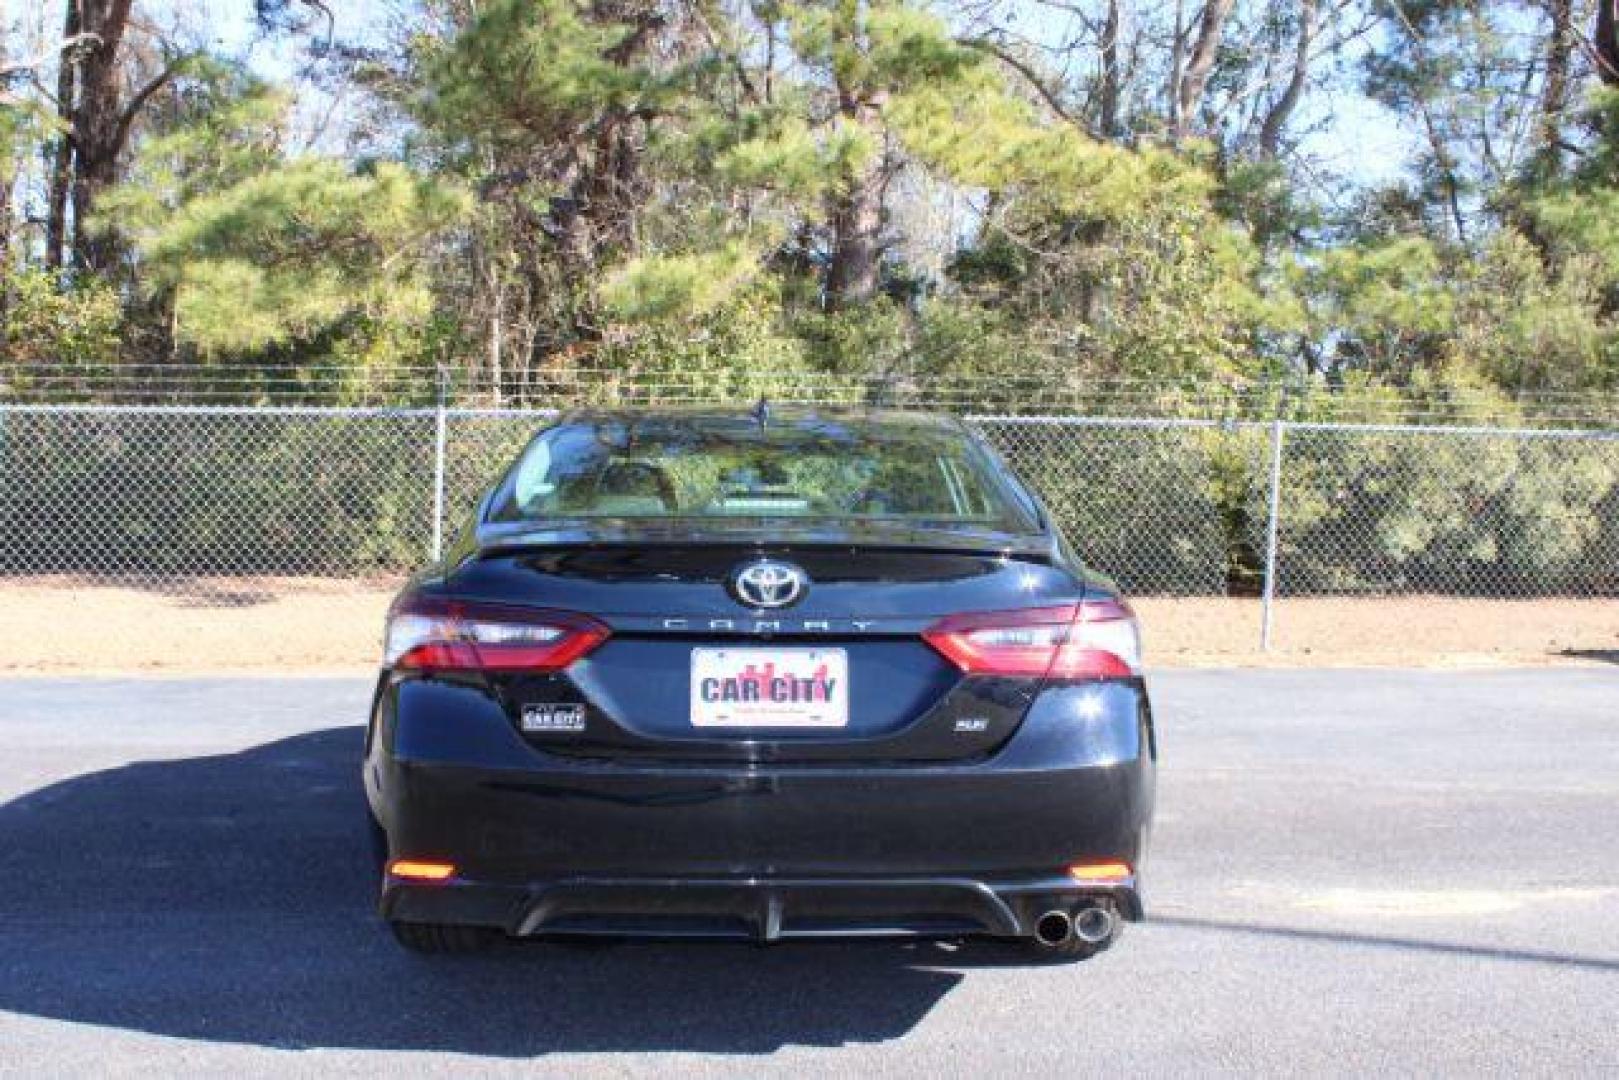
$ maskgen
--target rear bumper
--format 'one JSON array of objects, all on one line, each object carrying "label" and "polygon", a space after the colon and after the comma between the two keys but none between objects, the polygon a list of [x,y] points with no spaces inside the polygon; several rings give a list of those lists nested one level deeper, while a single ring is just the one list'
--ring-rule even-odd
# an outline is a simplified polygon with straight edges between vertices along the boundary
[{"label": "rear bumper", "polygon": [[[386,683],[378,697],[365,772],[368,795],[393,857],[451,862],[457,875],[443,884],[386,881],[380,906],[391,920],[489,925],[514,933],[696,934],[770,939],[851,934],[964,933],[1023,935],[1052,904],[1069,907],[1086,899],[1110,899],[1128,920],[1142,917],[1140,882],[1154,799],[1154,761],[1150,717],[1140,685],[1123,683],[1046,690],[1008,742],[990,756],[957,763],[862,763],[856,766],[618,762],[550,755],[518,734],[499,704],[475,688]],[[1065,874],[1072,863],[1123,861],[1137,872],[1118,884],[1082,885]]]},{"label": "rear bumper", "polygon": [[765,941],[861,936],[1030,936],[1040,915],[1054,908],[1069,910],[1085,902],[1112,904],[1126,919],[1139,920],[1142,914],[1134,878],[1104,887],[1078,888],[1072,880],[1061,878],[990,882],[959,878],[821,879],[770,878],[579,878],[518,886],[459,879],[430,885],[389,880],[384,889],[380,911],[393,920],[489,926],[513,935],[592,935],[731,938]]}]

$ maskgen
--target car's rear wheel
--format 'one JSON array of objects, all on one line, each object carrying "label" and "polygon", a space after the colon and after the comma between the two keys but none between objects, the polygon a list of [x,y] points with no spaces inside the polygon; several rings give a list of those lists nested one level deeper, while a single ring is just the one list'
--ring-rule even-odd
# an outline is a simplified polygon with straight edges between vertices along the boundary
[{"label": "car's rear wheel", "polygon": [[496,930],[485,927],[445,924],[391,921],[390,926],[396,940],[407,949],[418,953],[439,955],[475,953],[490,947],[500,936]]}]

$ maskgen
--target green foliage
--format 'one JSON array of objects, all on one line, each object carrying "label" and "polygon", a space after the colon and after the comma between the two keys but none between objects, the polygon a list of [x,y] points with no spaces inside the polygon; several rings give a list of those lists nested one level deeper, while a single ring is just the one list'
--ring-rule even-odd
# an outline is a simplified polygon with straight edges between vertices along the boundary
[{"label": "green foliage", "polygon": [[922,379],[941,379],[953,376],[984,377],[1016,377],[1045,366],[1039,362],[1039,353],[1032,348],[1026,328],[1002,307],[960,300],[940,300],[924,305],[910,353],[916,373]]},{"label": "green foliage", "polygon": [[955,82],[982,63],[982,55],[954,41],[943,21],[908,0],[804,0],[787,8],[794,46],[801,61],[828,71],[840,85],[854,92],[942,85]]},{"label": "green foliage", "polygon": [[958,258],[952,269],[960,282],[979,296],[981,302],[1009,307],[1036,339],[1067,338],[1086,356],[1087,374],[1174,377],[1256,372],[1261,362],[1253,347],[1256,333],[1286,327],[1293,317],[1286,289],[1261,290],[1259,255],[1246,238],[1215,217],[1204,203],[1156,206],[1145,197],[1135,210],[1110,220],[1081,213],[1051,213],[1041,206],[1012,203],[993,234],[974,256]]},{"label": "green foliage", "polygon": [[1575,190],[1619,186],[1619,86],[1602,86],[1592,91],[1581,119],[1590,132],[1590,144],[1587,152],[1580,159],[1568,179]]},{"label": "green foliage", "polygon": [[756,110],[738,119],[714,117],[695,129],[683,153],[689,169],[695,173],[709,172],[726,187],[775,193],[806,206],[836,190],[853,173],[871,161],[879,149],[871,133],[855,125],[837,121],[818,127],[802,116],[781,109]]},{"label": "green foliage", "polygon": [[10,185],[16,183],[21,156],[48,138],[53,138],[61,133],[64,124],[41,102],[33,100],[17,100],[5,92],[4,80],[0,80],[0,184]]},{"label": "green foliage", "polygon": [[684,255],[650,256],[635,258],[608,276],[602,287],[602,299],[607,309],[619,318],[630,321],[701,316],[711,313],[762,270],[758,251],[741,241],[733,241],[716,250]]},{"label": "green foliage", "polygon": [[[1500,6],[1419,2],[1358,70],[1371,97],[1406,119],[1426,118],[1414,173],[1334,207],[1292,158],[1257,152],[1241,138],[1158,140],[1163,118],[1137,102],[1127,137],[1096,138],[1095,95],[1031,50],[1010,57],[917,0],[779,0],[736,7],[572,0],[494,0],[428,6],[398,62],[378,52],[359,66],[381,127],[355,140],[378,160],[347,161],[288,150],[292,93],[215,56],[193,54],[136,128],[122,184],[98,198],[99,222],[134,245],[129,279],[64,289],[44,278],[15,277],[3,292],[10,355],[369,368],[447,360],[462,372],[625,367],[627,383],[750,372],[766,360],[784,370],[932,382],[991,378],[1008,408],[1040,388],[1073,389],[1116,378],[1195,387],[1288,375],[1353,388],[1358,407],[1396,420],[1422,409],[1498,408],[1514,397],[1616,388],[1619,375],[1619,92],[1596,93],[1531,168],[1511,169],[1512,148],[1466,154],[1467,130],[1534,127],[1523,91],[1507,97],[1502,65],[1522,45]],[[856,304],[828,285],[856,192],[879,190],[886,215],[877,224],[878,296],[863,272]],[[58,132],[41,107],[14,108],[8,99],[0,118],[1,180]],[[1214,92],[1232,97],[1257,82],[1236,25],[1214,71]],[[1273,59],[1280,64],[1296,17],[1248,11]],[[1233,112],[1260,116],[1280,73],[1266,68],[1267,86]],[[36,258],[37,236],[12,248],[13,260]]]},{"label": "green foliage", "polygon": [[769,389],[772,378],[811,373],[801,344],[787,333],[780,320],[776,297],[766,287],[758,286],[729,297],[722,305],[702,315],[679,319],[657,319],[619,326],[598,355],[600,366],[612,377],[603,389],[607,395],[625,395],[638,400],[645,394],[655,400],[658,386],[672,385],[701,391],[712,388],[718,396],[748,400]]},{"label": "green foliage", "polygon": [[1322,215],[1293,184],[1284,166],[1278,161],[1237,161],[1228,166],[1213,200],[1216,211],[1223,218],[1239,224],[1261,249],[1284,251],[1294,246],[1298,237],[1320,226]]},{"label": "green foliage", "polygon": [[[116,566],[152,574],[306,574],[361,575],[398,572],[420,563],[429,543],[432,469],[429,417],[415,427],[394,418],[383,424],[364,417],[286,417],[249,424],[232,415],[189,417],[184,424],[162,413],[88,419],[66,426],[50,415],[8,417],[5,434],[6,468],[31,482],[7,493],[4,510],[13,525],[0,568],[72,573]],[[95,537],[93,545],[63,539]]]},{"label": "green foliage", "polygon": [[153,233],[165,228],[186,203],[279,167],[291,97],[285,92],[226,65],[213,64],[199,69],[210,76],[206,86],[174,124],[143,142],[123,184],[104,195],[98,205],[99,227],[114,225],[149,242]]},{"label": "green foliage", "polygon": [[0,293],[7,301],[0,313],[0,360],[23,365],[64,364],[74,369],[113,364],[119,356],[123,319],[122,303],[115,287],[90,277],[64,286],[58,276],[36,269],[10,271],[0,266]]},{"label": "green foliage", "polygon": [[213,358],[265,355],[265,350],[302,344],[358,357],[379,344],[417,338],[433,317],[437,302],[430,259],[438,239],[465,215],[468,201],[454,186],[388,161],[363,169],[317,156],[288,157],[281,146],[290,100],[284,93],[227,65],[196,63],[194,72],[205,88],[170,128],[144,141],[125,182],[105,195],[99,205],[103,225],[116,224],[141,255],[144,288],[170,316],[173,338]]},{"label": "green foliage", "polygon": [[662,75],[647,63],[624,63],[614,58],[638,30],[631,23],[596,19],[590,6],[577,0],[495,0],[479,9],[476,17],[449,42],[423,42],[423,83],[417,109],[439,131],[480,139],[496,146],[512,144],[534,148],[534,139],[575,139],[602,113],[659,109],[676,97],[687,74]]},{"label": "green foliage", "polygon": [[1608,445],[1530,439],[1510,440],[1398,433],[1379,435],[1328,431],[1291,435],[1282,493],[1286,592],[1432,591],[1494,593],[1602,589],[1612,571],[1590,556],[1614,521],[1603,505],[1619,492],[1619,459]]},{"label": "green foliage", "polygon": [[1328,249],[1306,262],[1290,262],[1283,270],[1295,292],[1306,298],[1304,332],[1308,340],[1330,343],[1332,369],[1356,368],[1387,377],[1410,375],[1414,360],[1433,354],[1438,340],[1454,323],[1454,296],[1441,274],[1440,252],[1422,238],[1398,238]]},{"label": "green foliage", "polygon": [[155,280],[173,287],[177,336],[206,350],[250,351],[312,338],[334,325],[359,317],[383,323],[419,325],[431,316],[435,299],[422,257],[440,232],[454,225],[466,208],[465,198],[450,188],[387,162],[359,175],[336,161],[304,157],[183,202],[142,232],[139,243]]},{"label": "green foliage", "polygon": [[1490,239],[1482,257],[1457,269],[1456,319],[1446,350],[1453,366],[1467,366],[1481,383],[1502,388],[1571,392],[1619,384],[1619,333],[1604,313],[1602,270],[1593,257],[1581,254],[1550,261],[1524,236],[1513,230],[1504,230]]},{"label": "green foliage", "polygon": [[[1097,138],[1099,89],[1029,51],[1005,60],[918,0],[769,0],[738,6],[623,0],[483,0],[429,5],[398,66],[380,50],[365,61],[364,161],[290,151],[293,91],[205,53],[190,57],[134,125],[120,185],[98,197],[96,229],[114,229],[133,244],[129,277],[111,281],[0,266],[3,359],[23,365],[209,362],[224,381],[264,363],[281,385],[351,392],[378,368],[411,367],[400,396],[429,400],[432,362],[447,361],[468,381],[495,370],[525,386],[574,393],[579,368],[601,401],[788,396],[821,401],[917,391],[1006,411],[1085,400],[1087,387],[1144,382],[1167,388],[1126,407],[1220,415],[1251,381],[1287,376],[1302,392],[1245,408],[1307,420],[1535,422],[1534,395],[1619,389],[1619,90],[1537,116],[1557,34],[1540,34],[1541,9],[1427,0],[1379,13],[1387,33],[1357,63],[1366,91],[1416,137],[1409,173],[1340,200],[1304,157],[1255,151],[1253,128],[1278,90],[1298,13],[1239,8],[1200,113],[1251,130],[1168,142],[1151,48],[1170,28],[1141,7],[1120,136]],[[1284,538],[1295,589],[1471,588],[1508,580],[1555,588],[1611,580],[1611,568],[1589,565],[1619,506],[1613,457],[1544,441],[1478,444],[1410,437],[1347,440],[1302,432],[1289,443]],[[1254,571],[1266,445],[1252,430],[1032,440],[1007,446],[1093,558],[1164,570],[1129,586],[1217,588]],[[197,456],[196,472],[96,513],[129,523],[115,543],[163,562],[161,515],[188,523],[173,566],[205,565],[240,523],[185,500],[189,490],[263,509],[253,565],[272,568],[297,541],[285,523],[309,519],[360,568],[401,564],[419,553],[420,462],[405,460],[361,511],[363,473],[391,447],[353,436],[372,463],[321,469],[307,491],[282,490],[314,436],[291,427],[263,445],[219,445],[267,464],[232,493],[207,445],[167,445],[156,432],[38,466],[39,474],[93,493],[167,455]],[[15,72],[0,99],[0,180],[13,192],[10,262],[39,262],[38,179],[62,126]],[[828,285],[841,238],[869,228],[872,191],[880,192],[878,295],[848,303]],[[1326,13],[1317,55],[1343,45]],[[1584,64],[1575,52],[1569,101],[1579,102]],[[457,462],[469,497],[478,461]]]},{"label": "green foliage", "polygon": [[1607,282],[1619,281],[1619,188],[1605,187],[1581,191],[1565,191],[1539,199],[1532,207],[1540,231],[1551,244],[1553,256],[1565,260],[1582,256],[1590,257],[1595,264],[1592,268],[1602,274]]},{"label": "green foliage", "polygon": [[851,375],[882,374],[900,368],[908,356],[910,324],[904,311],[890,301],[879,299],[859,308],[834,312],[806,312],[794,320],[794,330],[803,339],[817,369]]}]

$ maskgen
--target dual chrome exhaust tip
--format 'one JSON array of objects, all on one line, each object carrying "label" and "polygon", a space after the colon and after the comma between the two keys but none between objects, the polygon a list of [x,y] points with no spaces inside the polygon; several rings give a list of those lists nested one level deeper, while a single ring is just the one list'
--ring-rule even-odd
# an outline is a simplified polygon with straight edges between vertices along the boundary
[{"label": "dual chrome exhaust tip", "polygon": [[1091,945],[1101,944],[1114,936],[1118,928],[1119,916],[1111,905],[1098,902],[1085,902],[1071,910],[1053,909],[1042,914],[1035,920],[1034,933],[1036,943],[1049,948],[1057,948],[1076,940]]}]

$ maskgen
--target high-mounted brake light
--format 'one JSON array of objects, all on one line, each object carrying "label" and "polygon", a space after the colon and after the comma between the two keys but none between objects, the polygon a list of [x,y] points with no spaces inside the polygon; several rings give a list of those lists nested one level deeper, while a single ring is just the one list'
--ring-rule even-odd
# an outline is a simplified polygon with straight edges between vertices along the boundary
[{"label": "high-mounted brake light", "polygon": [[1122,601],[1110,600],[1002,612],[962,614],[943,619],[924,633],[924,639],[965,673],[1074,680],[1124,678],[1141,674],[1139,637],[1132,611]]},{"label": "high-mounted brake light", "polygon": [[430,671],[481,670],[550,672],[562,670],[603,643],[611,633],[605,625],[584,615],[495,604],[422,597],[413,597],[396,606],[388,617],[383,663],[396,669]]}]

